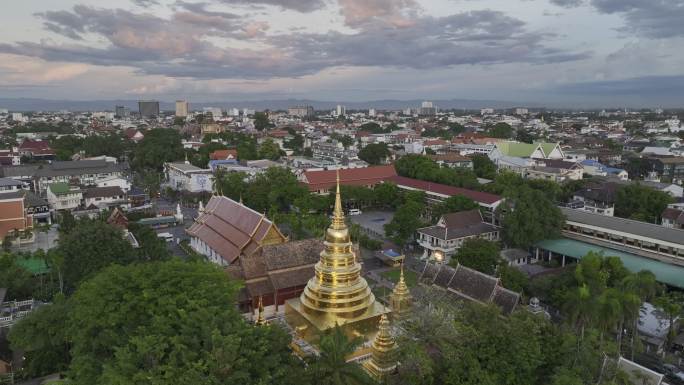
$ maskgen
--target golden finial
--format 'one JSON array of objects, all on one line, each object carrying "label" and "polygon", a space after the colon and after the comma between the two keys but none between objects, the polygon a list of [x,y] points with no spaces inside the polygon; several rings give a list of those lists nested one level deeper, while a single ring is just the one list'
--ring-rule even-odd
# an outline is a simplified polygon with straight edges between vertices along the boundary
[{"label": "golden finial", "polygon": [[340,190],[340,183],[339,168],[336,172],[336,194],[334,210],[332,227],[335,229],[340,229],[344,227],[344,213],[342,207],[341,195]]},{"label": "golden finial", "polygon": [[263,300],[262,295],[259,296],[258,305],[258,314],[257,318],[255,322],[255,325],[260,326],[265,324],[265,320],[263,314],[264,313]]}]

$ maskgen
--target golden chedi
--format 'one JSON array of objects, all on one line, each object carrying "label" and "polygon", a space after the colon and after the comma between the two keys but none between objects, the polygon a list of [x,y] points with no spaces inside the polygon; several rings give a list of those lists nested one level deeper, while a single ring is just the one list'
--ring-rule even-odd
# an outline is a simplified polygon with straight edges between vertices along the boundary
[{"label": "golden chedi", "polygon": [[340,325],[348,335],[360,335],[371,336],[375,334],[379,317],[386,312],[376,300],[367,282],[361,275],[361,265],[356,259],[342,207],[338,172],[336,196],[332,222],[325,234],[324,249],[320,254],[320,259],[315,266],[315,274],[308,282],[300,297],[286,301],[285,312],[287,321],[302,337],[314,343],[323,331]]},{"label": "golden chedi", "polygon": [[398,363],[397,360],[397,346],[391,334],[390,322],[384,313],[380,319],[378,332],[372,344],[372,348],[371,358],[363,363],[363,367],[376,381],[383,382],[390,375],[396,372]]},{"label": "golden chedi", "polygon": [[392,311],[392,316],[395,321],[403,320],[407,318],[410,312],[412,304],[412,297],[408,287],[405,282],[404,276],[403,265],[402,263],[401,267],[399,281],[395,286],[390,296],[389,300]]}]

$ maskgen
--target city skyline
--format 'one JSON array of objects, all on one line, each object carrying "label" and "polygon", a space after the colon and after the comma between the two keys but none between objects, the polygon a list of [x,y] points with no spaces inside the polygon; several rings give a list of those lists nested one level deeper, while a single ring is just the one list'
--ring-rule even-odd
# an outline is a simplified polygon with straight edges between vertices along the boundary
[{"label": "city skyline", "polygon": [[115,6],[96,0],[56,0],[49,3],[31,0],[9,6],[0,18],[7,27],[0,34],[0,92],[3,97],[82,100],[137,99],[216,101],[299,99],[334,101],[481,99],[573,107],[604,106],[681,106],[684,99],[683,53],[676,49],[684,40],[684,29],[679,22],[684,13],[683,1],[547,0],[437,0],[433,1],[403,0],[284,0],[213,0],[205,2],[138,0],[120,2]]}]

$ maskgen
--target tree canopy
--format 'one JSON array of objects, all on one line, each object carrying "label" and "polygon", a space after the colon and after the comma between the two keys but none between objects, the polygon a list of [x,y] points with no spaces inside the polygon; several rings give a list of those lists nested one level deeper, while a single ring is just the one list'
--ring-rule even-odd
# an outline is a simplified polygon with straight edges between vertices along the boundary
[{"label": "tree canopy", "polygon": [[514,191],[504,206],[503,233],[506,243],[512,246],[525,249],[540,240],[557,238],[564,223],[564,216],[558,207],[546,197],[543,192],[526,186],[522,186]]},{"label": "tree canopy", "polygon": [[673,198],[668,194],[640,184],[632,184],[620,188],[617,192],[615,203],[615,215],[620,217],[633,219],[657,224],[660,220],[661,214],[668,204],[673,202]]},{"label": "tree canopy", "polygon": [[513,129],[508,123],[500,122],[491,127],[488,131],[488,136],[496,138],[509,139],[513,136]]},{"label": "tree canopy", "polygon": [[155,169],[161,171],[165,162],[172,162],[184,159],[184,152],[182,144],[182,140],[179,131],[172,129],[157,128],[145,132],[144,138],[136,145],[132,165],[135,168],[139,170],[148,169]]},{"label": "tree canopy", "polygon": [[459,249],[456,255],[451,259],[450,264],[455,265],[459,263],[465,266],[489,275],[494,275],[497,267],[500,261],[500,248],[496,242],[478,238],[467,239]]},{"label": "tree canopy", "polygon": [[279,329],[270,327],[256,328],[249,326],[237,311],[234,303],[238,285],[230,280],[222,270],[209,263],[163,262],[109,267],[83,284],[71,299],[73,307],[69,314],[68,331],[72,345],[71,350],[72,358],[68,372],[71,383],[75,385],[141,383],[170,384],[237,384],[287,383],[296,367],[288,347],[289,336]]},{"label": "tree canopy", "polygon": [[436,162],[425,156],[411,154],[402,157],[395,162],[395,167],[399,175],[412,178],[454,186],[458,187],[475,188],[480,187],[475,174],[472,170],[466,169],[458,169],[446,167],[440,167]]},{"label": "tree canopy", "polygon": [[361,160],[363,160],[372,165],[377,165],[385,162],[388,157],[390,156],[390,152],[388,148],[386,143],[372,143],[367,145],[359,151],[358,155]]}]

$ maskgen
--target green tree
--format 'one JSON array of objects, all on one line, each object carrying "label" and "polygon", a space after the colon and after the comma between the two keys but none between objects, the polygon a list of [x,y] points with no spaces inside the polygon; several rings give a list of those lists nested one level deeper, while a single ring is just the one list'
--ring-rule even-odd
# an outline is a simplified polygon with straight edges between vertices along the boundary
[{"label": "green tree", "polygon": [[5,295],[5,300],[23,300],[31,298],[34,290],[33,276],[30,272],[19,265],[18,260],[21,256],[5,252],[0,255],[0,287],[8,289]]},{"label": "green tree", "polygon": [[136,238],[140,246],[136,251],[140,260],[153,261],[165,260],[169,259],[171,255],[165,241],[157,236],[157,234],[151,227],[135,223],[131,223],[129,226],[129,230]]},{"label": "green tree", "polygon": [[478,177],[493,180],[496,176],[497,168],[493,161],[486,155],[472,155],[471,158],[473,162],[473,168],[475,173]]},{"label": "green tree", "polygon": [[564,216],[558,207],[547,198],[543,192],[525,186],[517,190],[507,205],[503,221],[503,233],[506,243],[512,246],[525,249],[540,240],[557,238],[564,223]]},{"label": "green tree", "polygon": [[351,385],[374,384],[374,382],[363,370],[356,362],[347,362],[347,357],[356,351],[363,341],[362,338],[349,339],[345,334],[341,327],[337,326],[329,331],[320,339],[320,355],[310,366],[310,373],[315,382],[322,385]]},{"label": "green tree", "polygon": [[508,124],[503,122],[499,122],[492,127],[488,130],[488,134],[490,137],[508,139],[512,138],[513,132],[513,128]]},{"label": "green tree", "polygon": [[668,204],[673,202],[673,198],[668,194],[640,184],[633,184],[627,186],[621,187],[617,192],[615,203],[615,215],[620,217],[633,219],[653,223],[659,223],[661,214]]},{"label": "green tree", "polygon": [[239,141],[237,145],[237,149],[238,159],[242,161],[259,159],[259,155],[256,140],[250,137],[244,137]]},{"label": "green tree", "polygon": [[499,266],[497,273],[500,279],[503,286],[504,287],[510,290],[520,293],[526,290],[529,284],[529,280],[527,275],[516,267],[510,266],[504,264]]},{"label": "green tree", "polygon": [[392,238],[393,241],[399,245],[404,246],[414,235],[415,231],[423,225],[421,218],[421,215],[424,209],[424,204],[414,201],[408,201],[397,208],[390,223],[384,225],[386,236]]},{"label": "green tree", "polygon": [[126,264],[138,260],[135,252],[128,241],[124,238],[121,230],[99,221],[80,221],[74,229],[59,241],[58,252],[64,257],[64,278],[66,286],[73,288],[83,280],[111,264]]},{"label": "green tree", "polygon": [[10,329],[9,340],[13,351],[23,351],[24,362],[21,374],[30,378],[38,377],[56,373],[63,372],[67,369],[70,359],[70,346],[68,337],[66,332],[69,326],[68,317],[70,305],[63,296],[58,296],[52,304],[44,305],[29,313],[27,317],[23,319]]},{"label": "green tree", "polygon": [[682,293],[673,291],[656,298],[654,302],[657,307],[668,317],[668,333],[667,337],[668,347],[671,345],[672,341],[676,335],[676,319],[683,315],[684,303],[684,296]]},{"label": "green tree", "polygon": [[385,162],[387,158],[391,155],[386,143],[372,143],[367,145],[359,151],[358,155],[361,160],[363,160],[372,165],[377,165]]},{"label": "green tree", "polygon": [[157,128],[146,132],[144,137],[135,148],[132,166],[138,170],[148,169],[162,171],[164,162],[172,162],[184,159],[184,153],[181,136],[177,130],[171,129]]},{"label": "green tree", "polygon": [[111,266],[83,284],[72,297],[73,308],[70,313],[68,331],[72,344],[72,359],[68,373],[69,381],[75,385],[140,383],[169,384],[242,384],[291,383],[288,378],[302,378],[288,347],[289,336],[279,328],[269,326],[258,328],[248,325],[236,310],[235,299],[238,283],[230,281],[222,270],[210,264],[171,261],[123,266]]},{"label": "green tree", "polygon": [[374,195],[374,199],[378,206],[385,208],[393,208],[397,206],[400,194],[399,189],[396,184],[392,183],[383,183],[376,186],[373,190]]},{"label": "green tree", "polygon": [[280,212],[287,212],[290,208],[290,206],[297,198],[308,195],[307,189],[300,184],[296,177],[290,170],[280,167],[272,167],[257,176],[247,185],[246,194],[243,198],[245,203],[253,209],[262,212],[273,210],[273,213]]},{"label": "green tree", "polygon": [[271,138],[267,138],[269,139],[264,140],[259,147],[258,152],[260,158],[265,159],[276,161],[282,156],[282,151],[278,145]]},{"label": "green tree", "polygon": [[254,117],[254,125],[257,130],[262,131],[267,128],[273,127],[273,125],[270,121],[267,112],[255,112]]},{"label": "green tree", "polygon": [[433,221],[438,220],[441,216],[445,214],[471,210],[479,208],[478,204],[468,197],[461,195],[456,195],[448,198],[441,203],[436,206],[432,211]]},{"label": "green tree", "polygon": [[483,239],[477,238],[472,238],[466,240],[449,263],[454,266],[458,263],[489,275],[494,275],[498,264],[500,263],[500,249],[497,243]]}]

